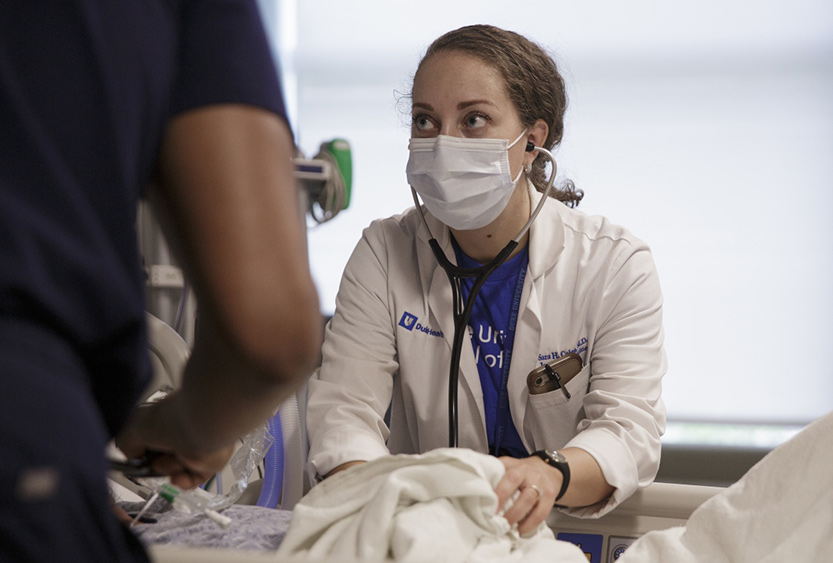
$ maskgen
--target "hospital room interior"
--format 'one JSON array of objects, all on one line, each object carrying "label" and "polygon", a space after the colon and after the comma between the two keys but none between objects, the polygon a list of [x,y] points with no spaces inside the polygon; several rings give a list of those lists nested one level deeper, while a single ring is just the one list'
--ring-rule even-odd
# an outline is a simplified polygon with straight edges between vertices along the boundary
[{"label": "hospital room interior", "polygon": [[[662,288],[662,318],[668,367],[661,384],[667,417],[657,478],[600,518],[576,518],[555,507],[545,521],[555,538],[576,545],[591,563],[612,563],[648,533],[685,527],[697,509],[729,492],[772,452],[791,443],[833,410],[830,346],[833,342],[833,83],[833,4],[824,0],[579,2],[536,0],[520,3],[424,0],[420,2],[260,0],[259,4],[278,65],[297,152],[294,167],[310,262],[325,322],[333,316],[342,272],[364,229],[375,219],[392,216],[415,205],[405,179],[411,124],[409,92],[420,57],[435,37],[466,24],[486,23],[517,32],[547,48],[564,76],[568,98],[563,141],[554,153],[558,163],[556,185],[568,178],[585,193],[578,210],[607,217],[649,244]],[[114,498],[129,508],[154,561],[273,561],[297,506],[314,488],[307,471],[306,387],[285,401],[260,432],[241,438],[240,454],[197,495],[172,493],[116,471],[110,475]],[[142,206],[137,230],[148,279],[146,293],[154,377],[146,401],[175,388],[193,342],[198,305],[149,208]],[[739,561],[755,526],[737,522],[738,544],[716,560]],[[829,533],[803,538],[795,561],[810,561]],[[828,443],[802,442],[804,450],[828,449],[810,461],[829,466],[833,459]],[[831,523],[830,508],[820,521]]]}]

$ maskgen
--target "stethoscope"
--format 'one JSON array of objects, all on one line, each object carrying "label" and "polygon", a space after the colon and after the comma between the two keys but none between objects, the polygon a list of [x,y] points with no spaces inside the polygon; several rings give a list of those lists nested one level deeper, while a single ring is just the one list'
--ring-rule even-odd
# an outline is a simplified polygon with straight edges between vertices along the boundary
[{"label": "stethoscope", "polygon": [[[413,198],[422,223],[429,234],[429,245],[437,261],[448,277],[452,288],[454,328],[451,357],[449,369],[448,405],[449,427],[449,447],[458,447],[458,387],[459,371],[464,335],[477,296],[482,286],[487,279],[513,252],[529,229],[551,193],[558,166],[551,151],[528,142],[525,149],[526,152],[539,151],[547,156],[552,164],[552,171],[541,199],[528,220],[517,235],[488,263],[476,268],[462,268],[454,264],[448,259],[431,232],[415,190],[411,188]],[[462,297],[460,282],[461,278],[474,278],[474,282],[465,303],[461,305]]]}]

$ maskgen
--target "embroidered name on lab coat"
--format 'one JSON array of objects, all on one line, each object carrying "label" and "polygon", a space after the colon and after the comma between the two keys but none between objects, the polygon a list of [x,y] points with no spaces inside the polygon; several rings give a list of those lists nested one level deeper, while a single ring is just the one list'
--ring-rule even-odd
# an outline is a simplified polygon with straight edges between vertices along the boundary
[{"label": "embroidered name on lab coat", "polygon": [[569,353],[574,353],[581,354],[587,351],[588,339],[585,337],[581,337],[578,341],[575,347],[571,349],[558,351],[554,351],[550,353],[542,354],[538,355],[539,366],[550,360],[557,359]]}]

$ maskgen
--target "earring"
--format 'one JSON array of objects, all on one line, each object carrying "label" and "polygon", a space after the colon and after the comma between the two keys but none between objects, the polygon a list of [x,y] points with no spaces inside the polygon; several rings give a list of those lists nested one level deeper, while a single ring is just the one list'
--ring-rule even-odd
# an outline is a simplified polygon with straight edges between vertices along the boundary
[{"label": "earring", "polygon": [[526,173],[527,174],[531,173],[532,169],[532,162],[528,162],[525,166],[524,168]]}]

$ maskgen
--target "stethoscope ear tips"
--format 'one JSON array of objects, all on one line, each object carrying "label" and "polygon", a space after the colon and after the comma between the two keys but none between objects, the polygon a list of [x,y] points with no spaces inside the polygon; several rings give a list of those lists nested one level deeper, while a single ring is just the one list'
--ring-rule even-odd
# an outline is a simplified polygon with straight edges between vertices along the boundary
[{"label": "stethoscope ear tips", "polygon": [[531,152],[535,150],[535,146],[533,142],[529,141],[528,141],[526,145],[525,151],[527,152]]}]

